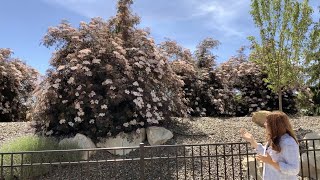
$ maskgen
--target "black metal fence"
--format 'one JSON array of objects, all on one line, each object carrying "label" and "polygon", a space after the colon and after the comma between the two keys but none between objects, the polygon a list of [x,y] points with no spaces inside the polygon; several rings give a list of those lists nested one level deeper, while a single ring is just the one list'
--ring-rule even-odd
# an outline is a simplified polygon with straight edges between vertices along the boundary
[{"label": "black metal fence", "polygon": [[[148,146],[141,144],[137,147],[115,148],[106,148],[71,150],[62,150],[4,153],[0,153],[0,179],[69,179],[108,179],[112,180],[123,179],[139,179],[143,180],[166,179],[235,179],[261,179],[262,169],[262,164],[256,161],[254,152],[247,143],[217,143],[215,144],[181,145],[170,145]],[[304,179],[316,179],[320,178],[320,155],[319,151],[320,143],[320,139],[299,140],[300,147],[301,169],[299,178]],[[123,154],[121,155],[112,155],[114,154]]]}]

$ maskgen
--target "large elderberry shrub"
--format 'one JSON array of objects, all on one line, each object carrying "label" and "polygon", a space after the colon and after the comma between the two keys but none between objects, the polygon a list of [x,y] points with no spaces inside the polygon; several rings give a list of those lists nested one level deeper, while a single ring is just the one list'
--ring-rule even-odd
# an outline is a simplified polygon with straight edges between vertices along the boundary
[{"label": "large elderberry shrub", "polygon": [[30,108],[32,101],[32,92],[35,88],[37,83],[38,73],[37,71],[20,60],[16,58],[11,58],[12,51],[9,49],[0,49],[0,122],[21,121],[26,121],[26,116]]},{"label": "large elderberry shrub", "polygon": [[219,74],[215,68],[215,60],[216,56],[212,54],[210,50],[218,45],[219,42],[211,38],[207,38],[199,43],[196,50],[193,55],[189,50],[183,48],[174,41],[170,40],[163,42],[160,46],[163,52],[165,52],[171,60],[171,66],[175,73],[183,80],[184,84],[183,88],[187,102],[186,102],[189,112],[192,116],[229,116],[234,115],[233,111],[234,107],[233,94],[222,81],[223,77]]},{"label": "large elderberry shrub", "polygon": [[118,14],[107,22],[97,18],[88,23],[81,22],[79,28],[74,28],[65,22],[56,27],[49,28],[48,33],[44,38],[44,45],[49,46],[57,45],[57,50],[51,61],[52,68],[48,72],[42,88],[38,93],[38,101],[35,111],[38,131],[44,132],[48,135],[60,136],[82,133],[94,138],[102,137],[108,135],[114,135],[122,131],[128,132],[135,131],[139,133],[141,128],[153,125],[159,125],[172,116],[186,115],[186,108],[183,101],[183,93],[181,89],[183,82],[172,70],[167,58],[160,51],[147,31],[136,27],[139,22],[139,18],[131,14],[130,7],[132,0],[118,0]]}]

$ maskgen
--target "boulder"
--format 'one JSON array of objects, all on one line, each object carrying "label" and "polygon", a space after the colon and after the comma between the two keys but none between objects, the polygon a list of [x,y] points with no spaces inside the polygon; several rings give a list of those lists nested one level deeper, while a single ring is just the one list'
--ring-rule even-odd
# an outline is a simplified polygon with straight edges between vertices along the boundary
[{"label": "boulder", "polygon": [[[100,138],[100,142],[98,144],[97,142],[97,147],[106,148],[116,148],[131,147],[138,146],[144,141],[146,137],[146,133],[144,128],[142,128],[139,133],[134,132],[130,133],[126,133],[122,132],[120,133],[115,137],[104,138]],[[132,149],[128,149],[108,150],[111,154],[118,155],[124,155],[128,154],[132,151],[136,149],[134,148]]]},{"label": "boulder", "polygon": [[170,131],[162,127],[161,127],[152,126],[147,128],[147,138],[150,145],[160,145],[165,143],[170,139],[173,137],[173,133]]},{"label": "boulder", "polygon": [[[311,148],[315,148],[314,147],[318,149],[319,147],[320,149],[320,140],[309,140],[307,141],[309,149]],[[309,133],[305,135],[303,139],[320,139],[320,134],[316,133],[312,132],[314,133]]]},{"label": "boulder", "polygon": [[263,165],[259,161],[255,161],[255,158],[253,156],[249,156],[249,159],[245,158],[242,160],[242,164],[244,172],[244,175],[247,176],[249,175],[248,179],[256,179],[257,176],[257,180],[262,180]]},{"label": "boulder", "polygon": [[[306,152],[301,155],[301,160],[302,166],[299,174],[302,176],[302,175],[305,177],[310,177],[316,179],[316,173],[318,174],[318,178],[320,178],[320,151],[312,151],[315,149],[319,149],[320,147],[320,140],[309,140],[307,141],[308,145],[308,153]],[[320,139],[320,135],[317,133],[316,133],[312,132],[314,133],[309,133],[305,135],[303,139]]]},{"label": "boulder", "polygon": [[[318,175],[318,179],[320,176],[320,164],[318,164],[319,162],[319,153],[316,153],[316,157],[318,158],[316,162],[317,162],[317,168],[315,168],[315,165],[314,156],[313,152],[309,152],[309,154],[305,153],[301,155],[301,169],[299,173],[300,176],[306,177],[310,177],[314,179],[316,179],[316,174]],[[309,158],[309,162],[308,161]],[[309,163],[309,165],[307,164]]]},{"label": "boulder", "polygon": [[[96,148],[95,144],[93,143],[91,139],[86,136],[82,134],[78,133],[77,135],[72,138],[68,138],[62,139],[59,143],[60,146],[64,146],[68,144],[77,144],[80,149],[91,149]],[[94,151],[89,151],[89,154],[88,151],[82,151],[81,154],[81,158],[82,160],[86,160],[96,152]]]},{"label": "boulder", "polygon": [[262,127],[264,127],[264,124],[266,120],[267,115],[271,113],[270,111],[260,110],[262,111],[253,112],[252,121],[258,125]]}]

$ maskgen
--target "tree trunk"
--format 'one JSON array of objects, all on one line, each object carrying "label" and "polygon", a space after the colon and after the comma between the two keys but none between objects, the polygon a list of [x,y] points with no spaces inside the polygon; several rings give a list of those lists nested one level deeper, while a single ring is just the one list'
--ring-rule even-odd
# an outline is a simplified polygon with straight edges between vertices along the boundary
[{"label": "tree trunk", "polygon": [[281,88],[278,92],[279,108],[280,109],[278,110],[283,111],[282,104],[282,92]]}]

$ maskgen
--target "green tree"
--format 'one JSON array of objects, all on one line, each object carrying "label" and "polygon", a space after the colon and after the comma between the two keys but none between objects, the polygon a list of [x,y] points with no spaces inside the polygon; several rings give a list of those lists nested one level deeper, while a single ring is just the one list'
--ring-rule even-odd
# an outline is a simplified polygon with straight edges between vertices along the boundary
[{"label": "green tree", "polygon": [[[308,81],[307,82],[309,86],[311,86],[312,91],[314,95],[313,96],[313,100],[315,104],[314,109],[315,114],[320,114],[320,18],[319,21],[315,23],[313,28],[311,32],[310,39],[309,48],[311,52],[312,53],[305,53],[307,54],[306,59],[306,73],[308,77]],[[320,5],[319,7],[319,13],[320,11]]]},{"label": "green tree", "polygon": [[258,41],[252,36],[248,38],[251,41],[253,50],[250,56],[251,60],[262,66],[263,71],[269,75],[263,80],[271,85],[268,86],[278,95],[279,103],[279,110],[282,110],[282,92],[287,89],[297,87],[301,84],[302,78],[301,73],[302,71],[301,66],[304,52],[309,52],[307,44],[310,40],[308,36],[309,28],[312,23],[311,15],[313,11],[309,5],[307,0],[300,2],[296,0],[251,0],[251,12],[255,25],[259,28],[260,34],[260,41]]}]

